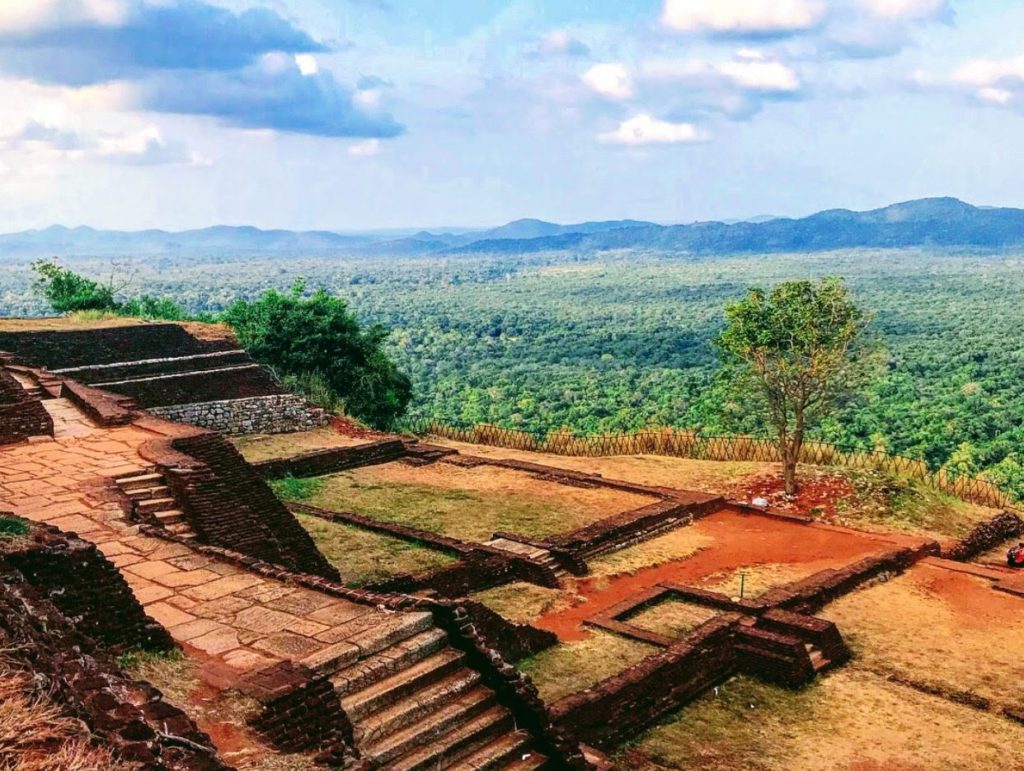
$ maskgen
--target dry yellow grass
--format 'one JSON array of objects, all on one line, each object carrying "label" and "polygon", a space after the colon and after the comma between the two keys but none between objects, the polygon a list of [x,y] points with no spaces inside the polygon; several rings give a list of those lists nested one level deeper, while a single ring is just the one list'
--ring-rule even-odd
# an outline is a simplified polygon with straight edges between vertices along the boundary
[{"label": "dry yellow grass", "polygon": [[718,614],[718,611],[700,605],[672,600],[666,600],[646,609],[628,618],[630,624],[668,637],[681,638]]},{"label": "dry yellow grass", "polygon": [[329,428],[321,428],[309,431],[281,434],[258,434],[230,437],[231,441],[247,461],[254,462],[287,457],[311,451],[339,447],[348,447],[366,443],[367,440],[343,435]]},{"label": "dry yellow grass", "polygon": [[648,771],[655,769],[687,769],[693,771],[959,771],[986,771],[1018,768],[1020,728],[1008,720],[892,684],[868,672],[847,669],[835,672],[804,691],[794,692],[742,678],[734,679],[648,732],[616,758],[619,770]]},{"label": "dry yellow grass", "polygon": [[604,577],[636,572],[641,569],[689,557],[714,543],[714,538],[691,527],[681,527],[658,537],[596,558],[589,563],[590,575]]},{"label": "dry yellow grass", "polygon": [[517,623],[531,623],[547,612],[551,611],[561,603],[569,601],[565,592],[561,590],[546,588],[523,582],[515,582],[473,594],[472,598],[482,603],[507,619]]},{"label": "dry yellow grass", "polygon": [[119,761],[103,748],[90,745],[90,735],[83,723],[64,714],[55,704],[32,691],[33,682],[29,675],[8,670],[0,672],[0,767],[7,771],[133,771],[141,767],[136,764]]},{"label": "dry yellow grass", "polygon": [[700,582],[702,587],[733,597],[739,597],[742,583],[743,596],[748,599],[755,598],[770,590],[799,580],[819,571],[817,564],[812,562],[801,564],[761,564],[741,566],[729,571],[709,576]]},{"label": "dry yellow grass", "polygon": [[588,638],[577,642],[561,643],[519,664],[520,669],[532,678],[544,700],[550,703],[565,696],[590,687],[601,681],[658,652],[659,648],[595,629]]},{"label": "dry yellow grass", "polygon": [[844,597],[827,607],[820,615],[836,622],[857,656],[852,666],[885,673],[891,672],[952,690],[971,691],[999,703],[1024,707],[1024,699],[1019,686],[1024,680],[1024,603],[1018,598],[992,589],[989,581],[927,565],[918,565],[907,573],[884,584],[877,584]]}]

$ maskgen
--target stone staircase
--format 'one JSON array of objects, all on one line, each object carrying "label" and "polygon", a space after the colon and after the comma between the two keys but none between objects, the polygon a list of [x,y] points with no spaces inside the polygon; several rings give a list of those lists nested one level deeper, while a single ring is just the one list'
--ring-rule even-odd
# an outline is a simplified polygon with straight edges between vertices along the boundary
[{"label": "stone staircase", "polygon": [[497,702],[495,693],[481,682],[481,675],[466,665],[465,654],[451,646],[444,631],[434,627],[430,613],[408,614],[377,650],[368,649],[355,661],[348,654],[307,663],[329,676],[352,723],[357,746],[362,756],[380,767],[400,771],[456,769],[525,771],[546,768],[547,758],[531,749],[531,736],[516,728],[511,712]]},{"label": "stone staircase", "polygon": [[559,564],[550,551],[528,544],[504,538],[498,537],[487,541],[482,545],[528,558],[543,565],[551,570],[559,581],[568,576],[569,572]]},{"label": "stone staircase", "polygon": [[135,475],[116,479],[115,484],[131,502],[135,521],[145,521],[164,528],[169,532],[186,539],[192,539],[197,536],[188,522],[184,512],[178,508],[164,477],[159,473],[152,470]]}]

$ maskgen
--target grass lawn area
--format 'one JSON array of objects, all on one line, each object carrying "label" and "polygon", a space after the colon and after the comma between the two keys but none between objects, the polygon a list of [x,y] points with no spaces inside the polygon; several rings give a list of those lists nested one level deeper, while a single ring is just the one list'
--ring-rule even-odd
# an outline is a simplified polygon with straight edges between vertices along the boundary
[{"label": "grass lawn area", "polygon": [[543,699],[549,704],[563,697],[587,688],[623,670],[649,656],[660,652],[660,648],[595,629],[588,638],[577,642],[561,643],[519,663],[519,668],[533,679]]},{"label": "grass lawn area", "polygon": [[691,603],[674,600],[666,600],[648,608],[626,619],[628,623],[668,637],[683,638],[699,626],[719,614],[719,611]]},{"label": "grass lawn area", "polygon": [[565,591],[542,587],[523,582],[515,582],[476,593],[472,597],[509,620],[518,623],[531,623],[544,614],[552,609],[560,602],[568,602]]},{"label": "grass lawn area", "polygon": [[310,534],[320,550],[341,572],[344,584],[357,587],[372,581],[399,574],[420,572],[437,569],[455,563],[454,557],[422,545],[401,540],[386,535],[365,530],[343,523],[335,523],[311,516],[296,514],[298,520]]},{"label": "grass lawn area", "polygon": [[866,771],[980,771],[1016,767],[1005,759],[1019,757],[1020,727],[1005,719],[886,682],[873,674],[847,669],[835,672],[802,691],[791,691],[743,677],[736,678],[654,727],[615,755],[616,767],[622,771],[652,771],[656,769],[687,769],[701,771]]},{"label": "grass lawn area", "polygon": [[589,562],[592,576],[612,576],[626,573],[635,574],[638,570],[693,556],[701,549],[715,544],[713,538],[691,526],[684,526],[647,541],[599,556]]},{"label": "grass lawn area", "polygon": [[345,436],[329,428],[321,428],[308,431],[279,434],[258,434],[228,437],[247,461],[254,462],[289,457],[311,451],[339,447],[346,447],[366,443],[365,439]]},{"label": "grass lawn area", "polygon": [[472,542],[487,541],[496,531],[510,531],[530,537],[541,538],[572,530],[622,511],[650,503],[647,497],[601,489],[582,489],[536,479],[527,473],[489,467],[466,469],[444,464],[420,467],[394,463],[361,468],[317,478],[316,483],[299,491],[294,484],[275,484],[275,490],[285,499],[300,500],[328,510],[355,512],[384,521],[394,522]]}]

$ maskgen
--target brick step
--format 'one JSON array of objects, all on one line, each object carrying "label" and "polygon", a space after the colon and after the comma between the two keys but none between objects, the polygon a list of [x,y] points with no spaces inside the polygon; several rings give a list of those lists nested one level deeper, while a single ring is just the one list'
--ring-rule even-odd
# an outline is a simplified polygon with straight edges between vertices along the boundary
[{"label": "brick step", "polygon": [[165,497],[163,498],[156,498],[137,501],[135,504],[136,511],[141,514],[154,514],[158,512],[170,510],[176,508],[177,504],[176,500],[172,497]]},{"label": "brick step", "polygon": [[510,764],[521,760],[533,754],[529,749],[530,737],[525,731],[515,731],[498,737],[461,760],[460,767],[474,771],[493,771],[508,768]]},{"label": "brick step", "polygon": [[537,752],[533,752],[522,758],[516,759],[502,767],[502,771],[536,771],[549,768],[549,762],[547,757]]},{"label": "brick step", "polygon": [[831,660],[827,658],[821,650],[812,644],[805,644],[813,668],[816,673],[828,668],[831,664]]},{"label": "brick step", "polygon": [[167,531],[187,540],[191,540],[196,538],[196,534],[187,522],[181,522],[179,523],[174,523],[165,526]]},{"label": "brick step", "polygon": [[464,667],[443,679],[419,690],[391,705],[360,720],[356,729],[356,740],[364,745],[372,745],[422,719],[433,722],[433,712],[457,700],[461,702],[471,696],[470,691],[477,695],[472,698],[488,699],[490,703],[494,703],[494,693],[488,689],[479,687],[480,674]]},{"label": "brick step", "polygon": [[447,637],[442,629],[432,628],[414,635],[336,672],[331,677],[335,690],[342,696],[365,688],[385,678],[409,667],[442,649],[447,643]]},{"label": "brick step", "polygon": [[347,714],[354,721],[392,704],[423,687],[464,667],[464,654],[451,648],[446,648],[407,668],[383,679],[362,690],[342,696],[342,704]]},{"label": "brick step", "polygon": [[137,501],[149,499],[168,497],[170,494],[170,488],[165,485],[153,486],[155,487],[131,489],[124,492],[132,501]]},{"label": "brick step", "polygon": [[165,480],[162,474],[150,472],[142,474],[119,478],[115,480],[116,485],[126,492],[132,490],[142,488],[147,488],[163,484]]},{"label": "brick step", "polygon": [[391,771],[421,771],[452,768],[462,768],[460,760],[478,749],[494,737],[511,731],[513,724],[511,716],[503,706],[493,706],[482,713],[457,723],[446,732],[431,737],[429,729],[426,733],[427,742],[406,750],[406,754],[393,756],[386,767]]},{"label": "brick step", "polygon": [[186,519],[183,511],[176,509],[169,509],[153,512],[156,519],[159,523],[165,527],[184,523],[187,525]]}]

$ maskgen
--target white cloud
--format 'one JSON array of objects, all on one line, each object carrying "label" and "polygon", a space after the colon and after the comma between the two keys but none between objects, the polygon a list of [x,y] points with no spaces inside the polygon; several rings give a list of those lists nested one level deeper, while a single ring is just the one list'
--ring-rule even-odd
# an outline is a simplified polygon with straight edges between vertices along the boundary
[{"label": "white cloud", "polygon": [[1007,106],[1014,98],[1013,93],[1009,90],[998,88],[987,87],[979,90],[977,93],[978,98],[984,102],[1001,106]]},{"label": "white cloud", "polygon": [[582,81],[592,90],[610,99],[617,100],[623,100],[631,98],[634,93],[634,86],[631,74],[624,64],[618,62],[598,63],[582,74]]},{"label": "white cloud", "polygon": [[115,26],[123,23],[130,14],[132,4],[127,0],[1,0],[0,5],[0,34],[7,32],[24,32],[45,29],[58,24],[89,22],[105,26]]},{"label": "white cloud", "polygon": [[0,134],[0,148],[16,151],[20,153],[67,161],[84,160],[138,166],[170,165],[207,166],[212,163],[199,153],[191,151],[181,143],[166,141],[157,126],[149,126],[135,132],[118,134],[112,133],[89,133],[72,127],[56,125],[31,118],[16,128]]},{"label": "white cloud", "polygon": [[882,19],[899,20],[928,19],[947,14],[951,11],[947,0],[861,0],[861,5],[871,14]]},{"label": "white cloud", "polygon": [[732,87],[751,92],[792,94],[800,90],[802,85],[800,78],[794,70],[782,62],[768,59],[761,53],[742,49],[734,60],[725,62],[713,62],[701,59],[675,60],[648,60],[641,67],[641,79],[648,81],[687,84],[691,86],[722,89]]},{"label": "white cloud", "polygon": [[296,64],[301,74],[305,76],[316,75],[319,71],[319,67],[315,56],[311,54],[297,54],[294,58]]},{"label": "white cloud", "polygon": [[591,49],[566,30],[555,30],[543,36],[538,43],[537,49],[543,55],[586,56]]},{"label": "white cloud", "polygon": [[1024,55],[1014,58],[998,60],[986,59],[973,60],[959,67],[953,74],[953,81],[965,85],[979,87],[985,87],[1014,82],[1024,84]]},{"label": "white cloud", "polygon": [[646,113],[641,113],[623,122],[613,131],[599,134],[598,138],[601,143],[634,146],[657,144],[669,144],[692,143],[703,141],[707,138],[696,126],[690,123],[675,123],[657,119]]},{"label": "white cloud", "polygon": [[351,145],[348,149],[348,155],[355,157],[369,157],[377,155],[380,151],[381,143],[379,139],[373,138]]},{"label": "white cloud", "polygon": [[721,34],[768,34],[797,32],[812,29],[821,23],[825,16],[825,5],[819,0],[665,0],[661,23],[668,27],[683,32],[705,32]]}]

